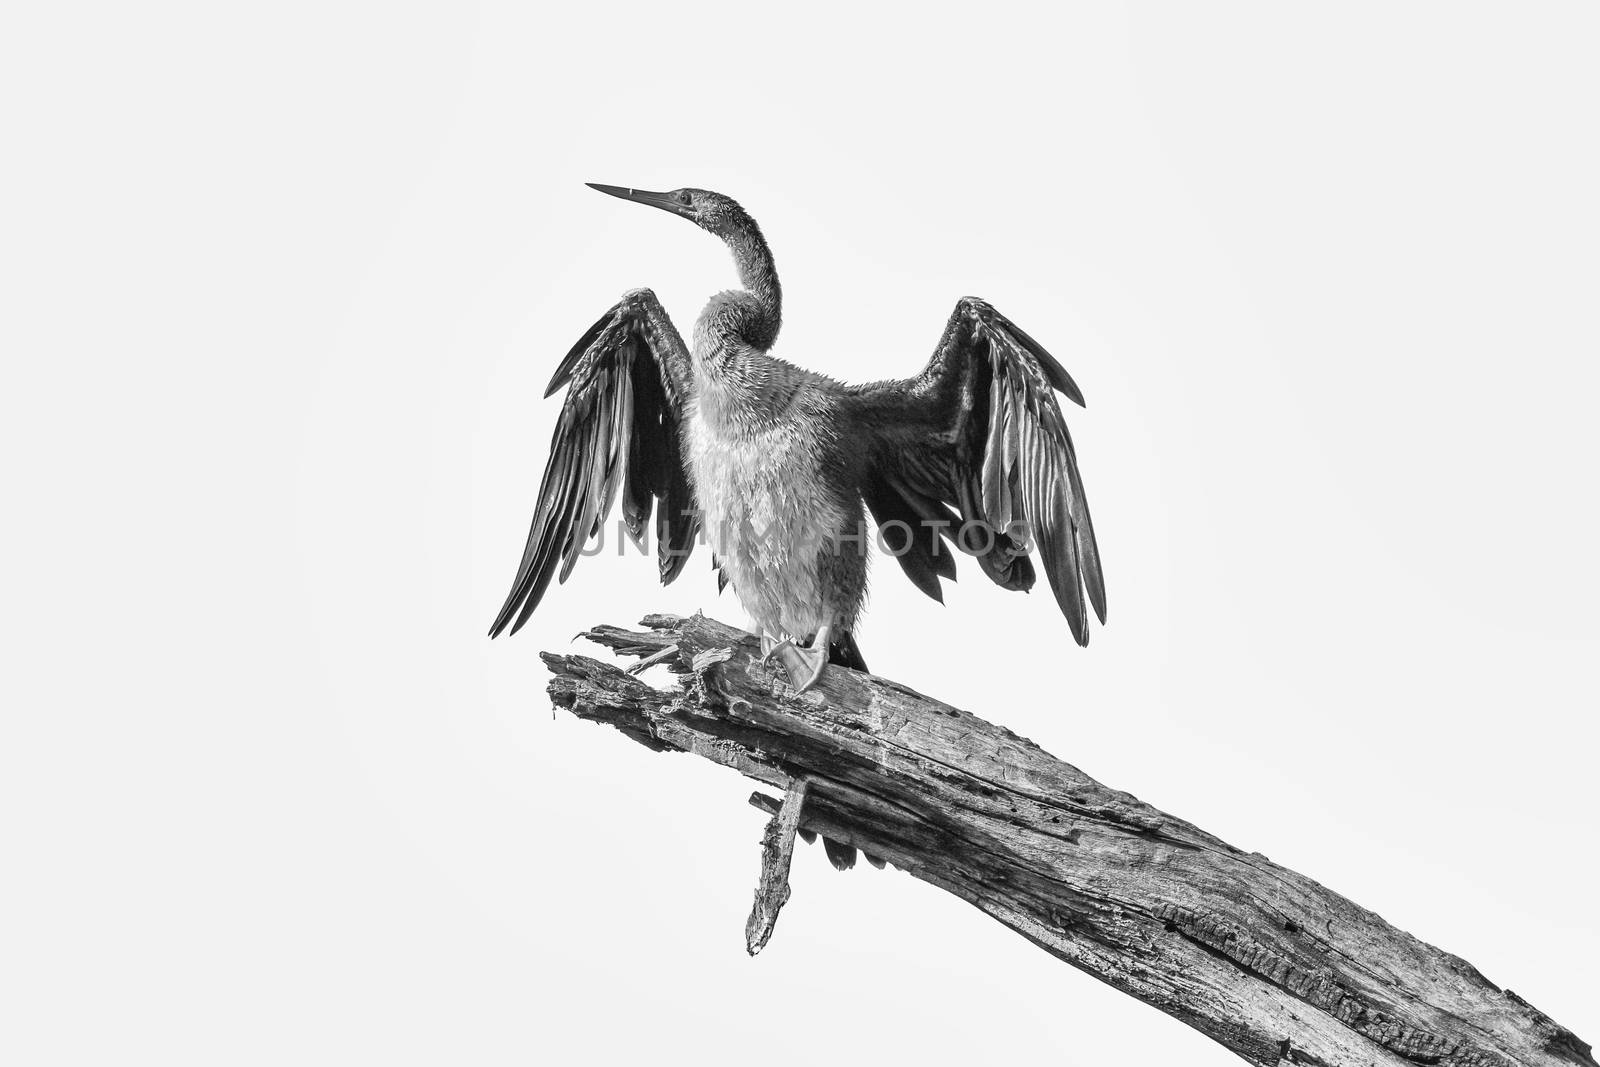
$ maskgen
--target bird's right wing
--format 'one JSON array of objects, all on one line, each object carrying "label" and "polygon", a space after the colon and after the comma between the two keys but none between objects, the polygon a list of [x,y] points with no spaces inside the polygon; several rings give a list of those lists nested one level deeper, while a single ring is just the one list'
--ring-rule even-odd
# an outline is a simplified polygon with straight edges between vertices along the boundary
[{"label": "bird's right wing", "polygon": [[683,570],[700,524],[683,459],[680,431],[691,380],[688,349],[653,292],[643,288],[629,292],[585,333],[558,367],[544,396],[569,386],[554,434],[526,547],[510,593],[490,631],[490,637],[521,628],[541,600],[553,575],[564,583],[586,543],[600,531],[620,490],[624,523],[635,541],[641,538],[654,508],[660,578],[667,585]]}]

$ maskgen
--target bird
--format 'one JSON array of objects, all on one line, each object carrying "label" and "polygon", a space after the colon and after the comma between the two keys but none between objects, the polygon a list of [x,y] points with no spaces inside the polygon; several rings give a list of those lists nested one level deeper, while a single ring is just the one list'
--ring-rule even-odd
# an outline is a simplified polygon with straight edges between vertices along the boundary
[{"label": "bird", "polygon": [[1101,561],[1073,442],[1056,393],[1083,407],[1083,394],[1066,369],[1031,336],[982,298],[960,297],[926,365],[914,377],[849,385],[771,354],[781,326],[782,293],[772,253],[755,218],[729,196],[694,187],[660,192],[589,183],[598,192],[672,213],[723,241],[731,252],[739,286],[711,296],[686,342],[651,289],[631,289],[588,329],[556,368],[544,397],[566,388],[520,566],[489,636],[522,628],[556,577],[563,583],[620,498],[623,527],[641,544],[653,519],[660,581],[667,585],[680,576],[697,542],[708,542],[720,590],[731,586],[759,639],[763,662],[776,655],[797,695],[816,685],[828,665],[867,672],[855,634],[866,597],[869,545],[891,554],[916,588],[942,604],[942,580],[955,580],[957,553],[972,556],[983,574],[1005,590],[1027,591],[1036,583],[1035,554],[1076,643],[1088,644],[1090,609],[1102,625],[1107,615]]}]

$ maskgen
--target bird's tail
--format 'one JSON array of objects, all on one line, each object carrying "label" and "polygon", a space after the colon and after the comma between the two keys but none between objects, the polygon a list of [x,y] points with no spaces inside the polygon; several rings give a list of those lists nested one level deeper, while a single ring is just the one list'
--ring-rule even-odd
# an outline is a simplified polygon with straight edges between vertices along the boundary
[{"label": "bird's tail", "polygon": [[[863,672],[869,672],[852,632],[846,631],[829,641],[828,654],[829,664]],[[832,841],[824,836],[823,844],[826,855],[835,868],[841,871],[852,869],[857,857],[857,849],[853,846]]]},{"label": "bird's tail", "polygon": [[865,673],[871,673],[865,663],[852,632],[846,631],[829,642],[829,663]]}]

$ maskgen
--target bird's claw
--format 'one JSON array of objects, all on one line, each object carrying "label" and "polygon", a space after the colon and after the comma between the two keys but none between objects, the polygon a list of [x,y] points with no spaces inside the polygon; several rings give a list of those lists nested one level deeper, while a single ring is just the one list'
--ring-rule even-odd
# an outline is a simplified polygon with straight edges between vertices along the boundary
[{"label": "bird's claw", "polygon": [[785,641],[773,648],[773,654],[778,655],[796,695],[804,693],[819,680],[828,661],[828,650],[826,644],[805,648],[795,646],[791,641]]},{"label": "bird's claw", "polygon": [[763,633],[760,638],[760,645],[761,653],[757,661],[764,665],[769,663],[772,657],[785,647],[793,647],[791,641],[786,638],[780,641],[776,641],[767,635]]}]

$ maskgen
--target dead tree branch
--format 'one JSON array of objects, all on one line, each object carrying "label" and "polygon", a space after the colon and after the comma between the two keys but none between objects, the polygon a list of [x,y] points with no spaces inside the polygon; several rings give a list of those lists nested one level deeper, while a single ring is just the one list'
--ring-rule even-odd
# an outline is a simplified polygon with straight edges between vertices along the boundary
[{"label": "dead tree branch", "polygon": [[1501,1066],[1506,1065],[1595,1065],[1589,1046],[1519,997],[1489,981],[1464,960],[1424,943],[1311,880],[1095,781],[1010,731],[881,678],[830,667],[816,689],[795,698],[779,672],[755,662],[751,636],[705,617],[650,617],[643,632],[600,626],[585,636],[624,654],[645,659],[674,647],[660,661],[679,675],[679,685],[665,691],[587,656],[546,654],[553,702],[583,718],[606,723],[652,749],[691,752],[785,792],[782,803],[760,794],[751,801],[775,814],[763,844],[763,871],[746,934],[752,953],[765,944],[788,893],[787,876],[795,831],[820,833],[858,848],[969,902],[1054,955],[1199,1030],[1252,1064]]}]

